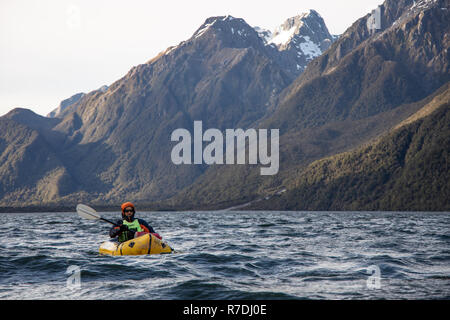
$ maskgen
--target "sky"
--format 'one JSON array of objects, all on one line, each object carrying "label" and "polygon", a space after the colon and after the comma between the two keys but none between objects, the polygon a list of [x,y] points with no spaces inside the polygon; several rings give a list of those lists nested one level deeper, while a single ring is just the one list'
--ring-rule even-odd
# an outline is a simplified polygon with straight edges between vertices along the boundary
[{"label": "sky", "polygon": [[28,108],[44,116],[57,107],[61,101],[79,92],[88,92],[113,83],[125,75],[132,67],[146,62],[168,47],[188,39],[208,17],[228,15],[243,19],[250,25],[272,30],[289,18],[313,8],[323,17],[331,34],[341,34],[355,21],[383,3],[383,0],[262,0],[258,1],[248,0],[173,0],[169,1],[133,0],[0,0],[0,117],[16,107]]}]

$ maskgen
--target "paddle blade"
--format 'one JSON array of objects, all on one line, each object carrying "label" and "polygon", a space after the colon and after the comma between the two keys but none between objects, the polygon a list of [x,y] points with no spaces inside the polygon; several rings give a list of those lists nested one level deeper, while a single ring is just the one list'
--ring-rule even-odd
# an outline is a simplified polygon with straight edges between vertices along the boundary
[{"label": "paddle blade", "polygon": [[78,204],[76,208],[76,210],[79,216],[86,219],[92,220],[96,220],[101,219],[101,216],[92,208],[86,205],[82,204]]}]

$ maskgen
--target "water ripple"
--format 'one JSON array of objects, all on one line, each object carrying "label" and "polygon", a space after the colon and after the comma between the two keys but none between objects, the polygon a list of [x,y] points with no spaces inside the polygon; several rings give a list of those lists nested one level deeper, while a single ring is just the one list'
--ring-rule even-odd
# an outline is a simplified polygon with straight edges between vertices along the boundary
[{"label": "water ripple", "polygon": [[[137,214],[149,222],[178,253],[169,255],[112,257],[98,255],[98,244],[107,239],[109,224],[82,220],[74,213],[18,214],[4,214],[5,231],[0,241],[0,299],[450,299],[450,215],[446,213],[340,212],[222,212],[143,212]],[[80,268],[80,287],[72,288],[68,283],[72,274],[68,273],[70,265]],[[373,288],[368,284],[377,276],[379,287]],[[116,219],[118,214],[102,213],[108,219]]]}]

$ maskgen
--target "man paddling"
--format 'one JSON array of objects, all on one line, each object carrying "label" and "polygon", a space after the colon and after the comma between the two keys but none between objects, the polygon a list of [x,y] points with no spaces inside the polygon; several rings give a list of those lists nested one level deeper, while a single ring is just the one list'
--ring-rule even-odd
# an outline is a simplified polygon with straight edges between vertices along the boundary
[{"label": "man paddling", "polygon": [[135,213],[135,209],[134,205],[130,202],[126,202],[121,205],[122,215],[122,219],[117,221],[117,226],[112,227],[109,233],[111,238],[114,238],[118,236],[118,241],[121,242],[127,241],[134,238],[136,232],[144,232],[151,233],[160,239],[162,239],[162,237],[154,231],[154,230],[146,221],[142,219],[134,218]]}]

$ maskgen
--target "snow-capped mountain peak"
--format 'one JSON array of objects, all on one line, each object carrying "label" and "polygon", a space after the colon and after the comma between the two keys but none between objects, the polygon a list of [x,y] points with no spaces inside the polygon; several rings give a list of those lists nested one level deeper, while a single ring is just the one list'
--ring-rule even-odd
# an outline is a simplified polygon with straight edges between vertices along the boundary
[{"label": "snow-capped mountain peak", "polygon": [[224,47],[237,48],[245,48],[252,47],[259,50],[272,59],[285,70],[288,74],[294,78],[303,72],[309,62],[323,53],[337,38],[330,35],[323,19],[314,9],[290,18],[273,31],[257,27],[252,27],[245,22],[242,18],[237,18],[230,15],[224,16],[216,16],[208,18],[205,21],[194,33],[190,39],[175,47],[168,48],[163,55],[170,55],[188,43],[193,42],[199,43],[205,48],[209,48],[211,43],[217,43]]},{"label": "snow-capped mountain peak", "polygon": [[281,25],[275,29],[271,37],[267,43],[270,44],[274,44],[281,50],[285,49],[293,42],[297,42],[306,36],[307,37],[305,42],[311,41],[317,44],[323,50],[325,50],[321,44],[322,40],[328,39],[332,42],[333,37],[330,35],[323,19],[315,10],[309,10],[309,11],[288,19]]},{"label": "snow-capped mountain peak", "polygon": [[309,62],[323,53],[338,38],[330,34],[323,19],[317,11],[313,10],[309,11],[287,19],[284,23],[277,27],[273,32],[257,27],[254,28],[266,46],[274,48],[286,63],[290,61],[292,73],[295,76],[301,73]]}]

